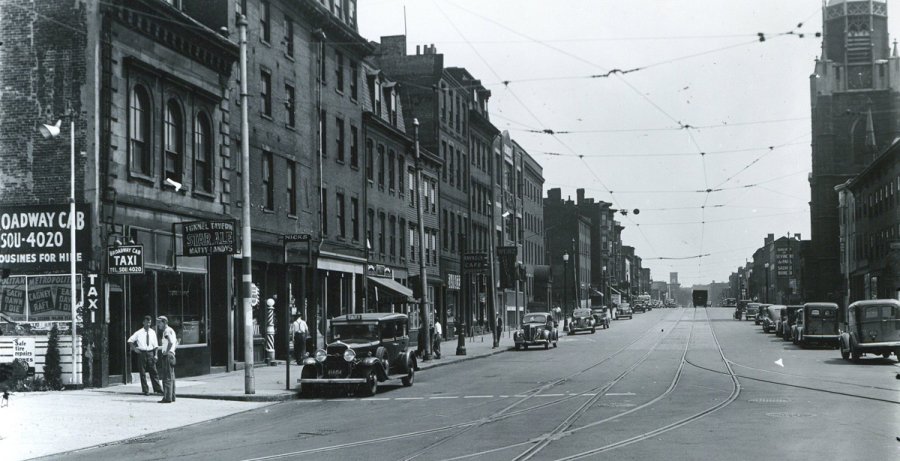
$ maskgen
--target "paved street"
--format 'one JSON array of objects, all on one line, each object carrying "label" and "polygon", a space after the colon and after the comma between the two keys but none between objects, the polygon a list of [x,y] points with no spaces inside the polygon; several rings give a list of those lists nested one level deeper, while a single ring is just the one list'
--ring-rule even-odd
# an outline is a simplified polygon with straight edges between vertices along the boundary
[{"label": "paved street", "polygon": [[[613,323],[609,331],[561,337],[558,349],[513,351],[422,372],[412,388],[383,386],[374,398],[304,399],[284,402],[173,431],[162,432],[57,457],[68,459],[357,459],[600,459],[613,452],[618,459],[897,459],[900,430],[900,383],[896,359],[866,358],[859,364],[843,361],[835,349],[802,350],[748,323],[731,320],[732,309],[658,309]],[[159,418],[178,418],[179,404],[159,409]]]}]

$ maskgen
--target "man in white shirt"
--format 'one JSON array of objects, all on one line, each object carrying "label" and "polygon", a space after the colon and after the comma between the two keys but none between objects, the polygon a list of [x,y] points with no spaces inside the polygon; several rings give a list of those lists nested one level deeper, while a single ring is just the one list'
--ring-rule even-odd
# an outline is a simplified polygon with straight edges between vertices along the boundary
[{"label": "man in white shirt", "polygon": [[132,351],[138,354],[139,372],[143,395],[149,395],[149,388],[147,382],[146,375],[149,373],[154,393],[163,394],[158,377],[156,363],[156,352],[158,348],[158,342],[156,332],[151,328],[152,320],[152,316],[145,316],[143,320],[143,327],[133,334],[126,342],[130,345]]},{"label": "man in white shirt", "polygon": [[295,360],[298,365],[301,365],[303,360],[306,355],[306,343],[309,333],[308,326],[301,316],[298,316],[295,321],[291,324],[290,331],[293,339]]},{"label": "man in white shirt", "polygon": [[434,325],[433,348],[433,352],[434,358],[439,359],[441,358],[441,353],[440,346],[442,338],[442,328],[441,323],[436,319]]},{"label": "man in white shirt", "polygon": [[163,399],[158,403],[171,403],[175,401],[175,351],[178,343],[175,331],[168,325],[167,317],[160,315],[157,319],[157,329],[162,331],[161,358],[160,356],[161,371],[163,382]]}]

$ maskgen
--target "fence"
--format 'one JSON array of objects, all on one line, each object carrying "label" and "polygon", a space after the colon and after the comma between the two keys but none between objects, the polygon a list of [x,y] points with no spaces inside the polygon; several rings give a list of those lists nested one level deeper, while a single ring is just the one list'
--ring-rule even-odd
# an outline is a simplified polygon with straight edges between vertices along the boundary
[{"label": "fence", "polygon": [[[14,358],[13,352],[14,348],[13,343],[15,339],[24,338],[34,338],[34,373],[42,376],[46,356],[49,336],[43,336],[0,336],[0,363],[12,362]],[[61,362],[63,384],[72,384],[72,335],[60,335],[58,345]],[[82,351],[81,336],[77,336],[75,362],[76,372],[74,383],[82,384]]]}]

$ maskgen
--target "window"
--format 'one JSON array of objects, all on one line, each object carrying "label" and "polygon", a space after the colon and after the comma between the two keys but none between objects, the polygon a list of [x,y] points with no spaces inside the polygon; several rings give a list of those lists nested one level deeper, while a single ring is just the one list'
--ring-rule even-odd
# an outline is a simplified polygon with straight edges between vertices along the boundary
[{"label": "window", "polygon": [[[465,167],[464,159],[462,159],[460,150],[456,148],[456,153],[455,158],[457,167],[456,168],[456,177],[457,187],[462,188],[462,172],[464,165]],[[451,184],[453,184],[452,177],[451,179]]]},{"label": "window", "polygon": [[335,69],[336,77],[336,90],[340,92],[344,92],[344,58],[342,53],[336,51],[335,55],[336,61]]},{"label": "window", "polygon": [[377,116],[381,117],[381,111],[382,95],[381,82],[377,76],[372,79],[370,86],[370,96],[373,102],[373,111]]},{"label": "window", "polygon": [[393,192],[395,189],[395,178],[396,174],[395,165],[395,158],[396,156],[394,151],[390,149],[388,157],[388,163],[389,167],[388,172],[388,186],[389,190]]},{"label": "window", "polygon": [[287,114],[287,126],[292,127],[296,126],[295,104],[296,100],[295,91],[293,86],[285,84],[285,90],[286,98],[285,106]]},{"label": "window", "polygon": [[345,206],[345,198],[343,193],[336,193],[336,213],[338,225],[338,234],[340,238],[346,238],[345,215],[344,204]]},{"label": "window", "polygon": [[392,215],[389,218],[389,255],[392,260],[397,256],[396,253],[396,217]]},{"label": "window", "polygon": [[131,156],[131,170],[145,176],[153,175],[152,166],[152,155],[149,144],[151,138],[150,131],[150,99],[144,87],[137,84],[131,91],[129,130]]},{"label": "window", "polygon": [[432,265],[437,264],[437,254],[436,250],[437,246],[436,240],[437,236],[436,235],[436,231],[431,231],[430,234],[430,246],[432,250]]},{"label": "window", "polygon": [[270,152],[263,152],[263,178],[262,178],[265,194],[264,208],[267,210],[274,210],[274,175],[273,154]]},{"label": "window", "polygon": [[367,247],[374,252],[374,227],[375,217],[374,210],[370,208],[367,211]]},{"label": "window", "polygon": [[447,155],[449,162],[448,171],[449,183],[452,187],[455,183],[456,174],[455,176],[454,150],[452,146],[448,146],[448,150]]},{"label": "window", "polygon": [[390,99],[389,119],[391,124],[396,126],[398,122],[397,117],[398,104],[397,97],[397,93],[396,88],[392,88],[389,95]]},{"label": "window", "polygon": [[397,179],[398,183],[397,188],[401,198],[404,192],[404,175],[406,167],[405,166],[405,160],[402,155],[398,157]]},{"label": "window", "polygon": [[336,118],[336,151],[336,157],[337,161],[342,163],[345,161],[344,140],[344,121],[340,118]]},{"label": "window", "polygon": [[287,195],[288,210],[288,214],[293,216],[297,215],[296,178],[296,162],[288,160],[287,165],[287,173],[286,177],[287,185],[286,191]]},{"label": "window", "polygon": [[342,5],[344,0],[334,0],[333,3],[333,12],[338,18],[342,20],[344,19],[343,12],[343,5]]},{"label": "window", "polygon": [[183,135],[184,129],[181,108],[177,101],[170,99],[166,106],[164,122],[164,137],[165,147],[164,170],[164,179],[168,178],[178,182],[182,182]]},{"label": "window", "polygon": [[402,219],[401,218],[399,226],[399,244],[400,256],[401,260],[406,258],[406,228],[407,230],[406,220]]},{"label": "window", "polygon": [[[455,237],[456,233],[456,222],[451,214],[450,225],[450,230],[449,235]],[[456,252],[455,243],[456,238],[451,238],[449,244],[449,248],[451,254]],[[449,242],[444,242],[445,249]],[[446,239],[446,235],[443,237]]]},{"label": "window", "polygon": [[248,16],[247,0],[239,0],[235,2],[236,16],[236,25],[238,19],[242,16]]},{"label": "window", "polygon": [[408,172],[409,196],[409,205],[412,207],[416,205],[415,186],[415,180],[414,173],[411,171]]},{"label": "window", "polygon": [[383,256],[385,253],[386,248],[385,245],[385,234],[386,228],[385,215],[383,212],[379,212],[379,230],[378,243],[379,253]]},{"label": "window", "polygon": [[385,157],[384,146],[379,144],[377,148],[378,152],[378,161],[379,165],[378,178],[378,187],[383,188],[385,184]]},{"label": "window", "polygon": [[352,237],[354,241],[359,241],[359,200],[355,197],[351,197],[351,217]]},{"label": "window", "polygon": [[454,96],[452,91],[450,91],[449,94],[449,105],[448,103],[449,121],[450,127],[453,127],[454,116],[453,113],[453,106]]},{"label": "window", "polygon": [[358,128],[351,124],[350,131],[351,136],[350,143],[350,163],[352,167],[358,168],[359,164],[358,137]]},{"label": "window", "polygon": [[369,181],[374,181],[374,142],[369,138],[366,142],[367,170],[366,174]]},{"label": "window", "polygon": [[441,154],[443,158],[444,164],[444,168],[442,168],[442,178],[446,183],[447,177],[447,167],[448,163],[447,146],[448,148],[446,141],[441,141]]},{"label": "window", "polygon": [[212,192],[212,174],[211,170],[212,150],[211,128],[208,116],[203,112],[199,112],[195,120],[194,143],[194,188],[199,191],[208,192]]},{"label": "window", "polygon": [[285,38],[284,36],[285,51],[286,55],[292,57],[294,56],[294,44],[293,21],[289,18],[285,16],[284,24]]},{"label": "window", "polygon": [[270,6],[268,0],[260,0],[260,39],[267,43],[270,42]]},{"label": "window", "polygon": [[324,109],[320,111],[319,128],[319,146],[320,152],[322,157],[327,157],[326,141],[327,137],[326,121],[327,117],[326,111]]},{"label": "window", "polygon": [[448,213],[446,209],[443,209],[443,215],[442,226],[441,226],[443,233],[443,248],[446,252],[448,249],[448,240],[447,236],[449,231],[448,228]]},{"label": "window", "polygon": [[320,42],[319,49],[318,57],[319,63],[319,80],[324,87],[326,84],[326,74],[325,49],[324,42]]},{"label": "window", "polygon": [[327,189],[322,188],[320,198],[321,202],[321,221],[320,225],[322,230],[322,235],[328,235],[328,216],[327,193]]},{"label": "window", "polygon": [[348,0],[347,11],[347,23],[352,26],[356,26],[356,0]]},{"label": "window", "polygon": [[415,236],[416,228],[415,224],[411,223],[408,230],[408,236],[410,251],[410,261],[415,263],[416,257],[416,240]]},{"label": "window", "polygon": [[134,302],[142,308],[142,312],[152,312],[154,307],[149,305],[153,297],[154,283],[156,295],[158,314],[167,316],[169,326],[174,329],[179,345],[199,344],[206,343],[207,308],[206,297],[207,278],[205,274],[164,271],[154,271],[157,275],[154,280],[153,274],[146,274],[134,282],[149,296],[143,296],[141,300]]},{"label": "window", "polygon": [[268,72],[263,70],[261,73],[260,88],[262,104],[262,114],[271,117],[272,113],[271,98],[271,74]]},{"label": "window", "polygon": [[358,90],[359,68],[358,63],[354,62],[350,62],[350,80],[349,82],[350,96],[352,100],[358,100]]}]

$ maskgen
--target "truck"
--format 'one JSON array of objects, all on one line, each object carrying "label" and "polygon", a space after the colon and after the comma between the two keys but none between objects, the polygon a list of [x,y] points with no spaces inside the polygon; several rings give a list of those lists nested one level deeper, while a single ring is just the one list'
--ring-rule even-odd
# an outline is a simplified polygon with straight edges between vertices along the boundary
[{"label": "truck", "polygon": [[694,307],[707,307],[708,301],[708,290],[703,290],[695,289],[692,293],[692,299]]}]

